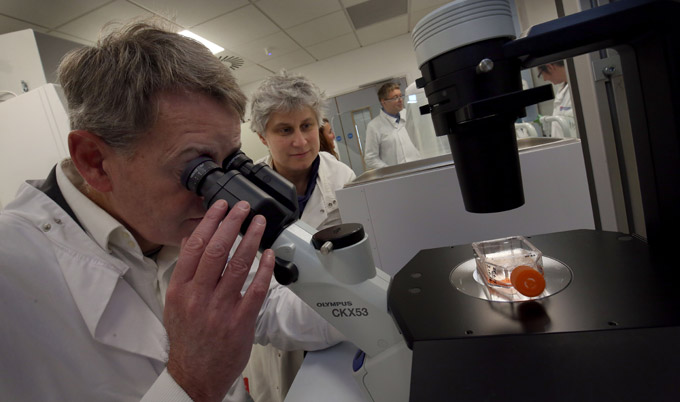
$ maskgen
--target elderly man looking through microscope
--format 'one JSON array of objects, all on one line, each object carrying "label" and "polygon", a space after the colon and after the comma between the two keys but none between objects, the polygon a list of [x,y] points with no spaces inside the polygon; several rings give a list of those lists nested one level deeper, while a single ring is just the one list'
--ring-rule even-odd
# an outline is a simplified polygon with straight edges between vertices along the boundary
[{"label": "elderly man looking through microscope", "polygon": [[[272,250],[265,250],[259,262],[255,256],[266,224],[262,216],[255,216],[241,241],[238,232],[251,208],[243,201],[231,206],[219,200],[206,212],[200,197],[184,188],[179,178],[189,162],[204,154],[219,162],[240,148],[240,126],[247,101],[227,68],[200,43],[146,23],[134,23],[103,38],[94,46],[81,48],[67,55],[58,69],[70,112],[69,158],[56,165],[46,180],[23,183],[15,200],[0,213],[0,364],[0,400],[114,401],[248,401],[241,375],[254,341],[287,349],[315,350],[336,343],[335,330],[287,289],[270,283],[274,261]],[[260,268],[245,288],[252,262]]]},{"label": "elderly man looking through microscope", "polygon": [[381,113],[369,122],[366,129],[365,153],[364,159],[368,168],[374,169],[421,159],[420,153],[412,142],[406,129],[403,96],[398,83],[386,83],[379,88],[378,97],[381,104]]},{"label": "elderly man looking through microscope", "polygon": [[[298,197],[300,220],[319,230],[342,223],[335,192],[356,178],[354,172],[346,165],[327,152],[320,152],[320,141],[319,128],[323,123],[322,115],[325,99],[321,90],[305,77],[282,72],[264,80],[252,96],[251,127],[269,151],[269,155],[261,160],[295,185]],[[253,396],[256,401],[283,401],[302,361],[302,351],[284,353],[276,349],[275,344],[259,348],[256,344],[246,371]]]}]

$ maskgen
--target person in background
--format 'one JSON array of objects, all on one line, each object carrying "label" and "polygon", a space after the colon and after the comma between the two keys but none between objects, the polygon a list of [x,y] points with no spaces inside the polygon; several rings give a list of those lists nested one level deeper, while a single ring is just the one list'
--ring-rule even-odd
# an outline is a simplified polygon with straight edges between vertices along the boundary
[{"label": "person in background", "polygon": [[[550,127],[550,137],[557,137],[561,138],[570,137],[575,137],[575,123],[570,90],[567,80],[567,74],[564,62],[565,61],[561,60],[556,62],[542,65],[537,67],[539,77],[557,86],[558,91],[554,98],[552,115],[561,118],[565,124],[561,124],[557,121],[552,121]],[[563,127],[569,127],[566,133]]]},{"label": "person in background", "polygon": [[[70,157],[57,164],[45,180],[24,182],[15,199],[0,212],[0,365],[0,401],[248,401],[241,373],[247,362],[253,342],[307,350],[329,347],[342,337],[287,288],[270,285],[275,255],[266,249],[259,260],[255,257],[266,223],[261,215],[255,216],[239,243],[239,231],[251,208],[245,201],[230,205],[221,199],[206,211],[201,197],[184,188],[179,178],[189,162],[205,154],[219,162],[240,148],[240,128],[247,100],[226,66],[201,44],[149,22],[135,22],[102,38],[96,45],[79,48],[64,56],[57,73],[69,105],[71,130],[68,137]],[[246,288],[251,265],[259,268]]]},{"label": "person in background", "polygon": [[[251,113],[251,128],[269,150],[269,155],[261,160],[294,184],[297,189],[300,220],[319,230],[342,223],[335,192],[354,179],[355,175],[351,169],[328,153],[319,151],[320,145],[319,127],[322,121],[322,111],[325,99],[320,89],[305,77],[282,72],[264,80],[252,96]],[[272,346],[260,347],[255,345],[246,372],[253,398],[258,402],[283,401],[302,361],[303,352],[283,353]]]},{"label": "person in background", "polygon": [[366,129],[365,153],[364,159],[368,168],[374,169],[421,159],[420,153],[412,142],[406,129],[405,113],[403,111],[403,97],[399,85],[391,82],[381,86],[378,91],[378,97],[382,107],[380,114],[369,122]]},{"label": "person in background", "polygon": [[320,151],[329,153],[339,160],[339,156],[335,149],[335,134],[333,130],[329,120],[327,118],[323,118],[323,123],[319,129],[320,147]]}]

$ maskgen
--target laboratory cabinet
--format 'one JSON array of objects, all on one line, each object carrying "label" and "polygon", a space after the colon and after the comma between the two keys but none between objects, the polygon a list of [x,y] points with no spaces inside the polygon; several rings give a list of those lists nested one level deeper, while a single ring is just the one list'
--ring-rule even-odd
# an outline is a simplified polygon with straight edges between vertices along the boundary
[{"label": "laboratory cabinet", "polygon": [[43,179],[57,162],[68,156],[68,147],[67,138],[69,131],[69,122],[60,87],[54,84],[47,84],[0,103],[0,205],[5,206],[13,199],[22,182],[33,179]]}]

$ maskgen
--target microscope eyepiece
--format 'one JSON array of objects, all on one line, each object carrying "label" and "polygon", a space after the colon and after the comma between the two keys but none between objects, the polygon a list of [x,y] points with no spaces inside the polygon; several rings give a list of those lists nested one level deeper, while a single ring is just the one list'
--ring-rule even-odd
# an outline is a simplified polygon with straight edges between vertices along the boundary
[{"label": "microscope eyepiece", "polygon": [[191,161],[184,170],[181,176],[181,182],[183,186],[192,192],[202,195],[201,190],[201,183],[207,175],[213,171],[220,169],[220,166],[215,163],[209,156],[202,156]]},{"label": "microscope eyepiece", "polygon": [[229,170],[236,169],[236,170],[240,169],[243,164],[248,163],[252,164],[252,160],[247,156],[240,150],[238,150],[233,153],[223,160],[222,165],[223,169],[227,171]]}]

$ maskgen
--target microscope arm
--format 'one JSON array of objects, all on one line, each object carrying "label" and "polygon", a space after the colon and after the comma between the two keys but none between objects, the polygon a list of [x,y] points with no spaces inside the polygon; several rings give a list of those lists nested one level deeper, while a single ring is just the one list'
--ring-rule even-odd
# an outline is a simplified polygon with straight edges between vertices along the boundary
[{"label": "microscope arm", "polygon": [[285,228],[272,245],[279,264],[285,261],[293,264],[298,273],[295,281],[287,284],[290,289],[366,354],[358,353],[353,366],[355,378],[369,401],[408,401],[412,354],[387,309],[387,292],[391,279],[389,275],[375,268],[368,239],[360,224],[337,225],[320,232],[300,220]]},{"label": "microscope arm", "polygon": [[[272,247],[279,263],[284,261],[293,263],[297,267],[298,277],[293,283],[283,283],[370,357],[375,355],[404,340],[387,310],[387,292],[390,276],[376,269],[373,263],[369,242],[362,229],[356,234],[357,242],[345,247],[332,249],[330,246],[315,248],[313,238],[318,231],[301,221],[297,221],[286,228],[273,243]],[[351,225],[340,225],[329,229],[347,227]]]}]

